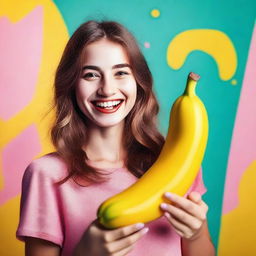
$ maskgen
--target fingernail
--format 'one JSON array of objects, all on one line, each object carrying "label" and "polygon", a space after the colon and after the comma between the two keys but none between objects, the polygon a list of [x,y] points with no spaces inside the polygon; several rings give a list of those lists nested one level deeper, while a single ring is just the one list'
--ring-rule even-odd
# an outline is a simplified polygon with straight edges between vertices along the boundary
[{"label": "fingernail", "polygon": [[170,192],[166,192],[165,195],[166,198],[171,199],[172,198],[172,194]]},{"label": "fingernail", "polygon": [[167,209],[167,204],[165,203],[161,203],[160,207],[165,210]]},{"label": "fingernail", "polygon": [[164,213],[165,217],[169,219],[171,217],[169,213],[167,212]]},{"label": "fingernail", "polygon": [[144,228],[142,232],[142,234],[146,234],[149,230],[148,226],[147,228]]},{"label": "fingernail", "polygon": [[144,223],[137,223],[136,226],[137,229],[140,229],[144,227]]}]

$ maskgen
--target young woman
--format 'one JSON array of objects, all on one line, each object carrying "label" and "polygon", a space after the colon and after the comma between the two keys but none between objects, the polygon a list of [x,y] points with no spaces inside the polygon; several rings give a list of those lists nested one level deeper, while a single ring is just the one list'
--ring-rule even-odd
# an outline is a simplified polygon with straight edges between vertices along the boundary
[{"label": "young woman", "polygon": [[20,221],[16,236],[25,242],[26,256],[72,256],[137,255],[155,255],[214,256],[214,248],[211,242],[207,226],[206,214],[208,208],[201,198],[205,190],[200,172],[186,196],[164,195],[173,201],[175,205],[166,204],[159,206],[166,215],[150,223],[140,223],[112,230],[106,230],[98,223],[96,213],[99,206],[105,199],[125,189],[137,180],[156,161],[165,140],[157,128],[157,116],[159,107],[152,89],[152,78],[147,64],[133,36],[121,25],[115,22],[102,22],[90,21],[81,25],[70,39],[66,47],[56,73],[55,88],[56,121],[52,131],[52,139],[57,151],[33,161],[26,170],[23,179]]}]

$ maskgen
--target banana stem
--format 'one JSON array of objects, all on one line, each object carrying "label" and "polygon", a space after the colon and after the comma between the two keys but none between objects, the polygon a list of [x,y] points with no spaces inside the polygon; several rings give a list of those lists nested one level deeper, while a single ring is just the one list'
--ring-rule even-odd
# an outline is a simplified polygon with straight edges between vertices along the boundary
[{"label": "banana stem", "polygon": [[183,95],[191,96],[195,96],[195,94],[196,96],[195,89],[197,82],[200,78],[200,76],[192,72],[190,72],[188,76],[186,87],[184,92]]}]

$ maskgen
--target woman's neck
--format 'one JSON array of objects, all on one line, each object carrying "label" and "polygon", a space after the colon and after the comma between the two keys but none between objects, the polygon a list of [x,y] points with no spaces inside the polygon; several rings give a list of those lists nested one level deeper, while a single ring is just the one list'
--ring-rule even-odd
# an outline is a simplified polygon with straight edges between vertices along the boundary
[{"label": "woman's neck", "polygon": [[125,153],[123,145],[123,134],[124,124],[123,122],[119,124],[120,125],[105,128],[103,127],[90,127],[87,131],[87,140],[84,149],[87,155],[89,160],[88,162],[100,168],[105,166],[116,167],[122,167],[125,156]]}]

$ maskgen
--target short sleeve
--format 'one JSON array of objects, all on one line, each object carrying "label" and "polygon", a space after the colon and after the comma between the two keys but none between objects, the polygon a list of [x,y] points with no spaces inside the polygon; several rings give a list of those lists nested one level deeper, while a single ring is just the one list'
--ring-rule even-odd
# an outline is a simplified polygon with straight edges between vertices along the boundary
[{"label": "short sleeve", "polygon": [[59,207],[57,188],[56,181],[52,178],[48,176],[49,172],[45,171],[43,168],[32,162],[27,168],[24,173],[22,181],[22,189],[20,209],[20,218],[18,228],[15,236],[20,240],[24,241],[24,237],[34,237],[50,241],[58,245],[62,246],[63,240],[63,234],[61,218]]},{"label": "short sleeve", "polygon": [[201,194],[202,195],[206,193],[207,189],[204,184],[202,172],[202,168],[200,168],[200,169],[194,181],[194,182],[186,194],[187,196],[190,192],[195,191]]}]

